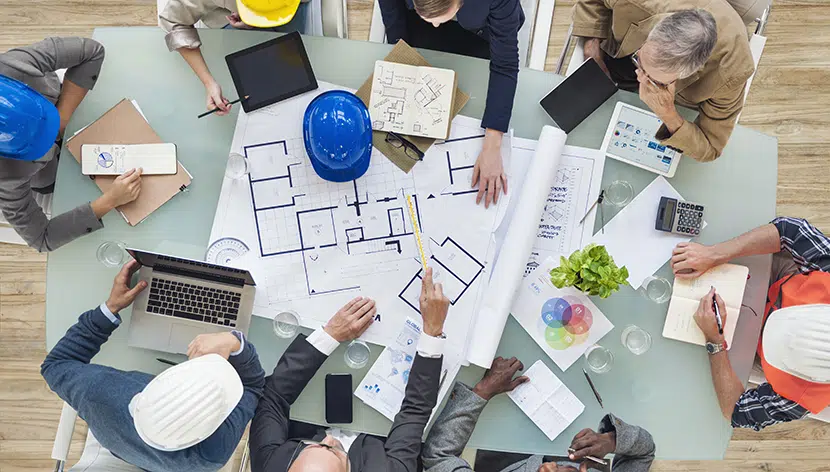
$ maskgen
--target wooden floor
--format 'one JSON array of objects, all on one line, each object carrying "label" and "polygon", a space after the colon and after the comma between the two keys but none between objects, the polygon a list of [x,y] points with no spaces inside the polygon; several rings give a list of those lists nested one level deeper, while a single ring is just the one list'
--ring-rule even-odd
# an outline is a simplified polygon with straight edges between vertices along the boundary
[{"label": "wooden floor", "polygon": [[[826,232],[830,232],[830,50],[830,0],[776,0],[766,33],[768,41],[741,123],[779,138],[778,214],[808,218]],[[39,376],[39,365],[44,355],[45,271],[47,258],[29,249],[0,244],[0,472],[47,470],[54,466],[49,458],[61,404]],[[0,0],[0,16],[4,27],[0,28],[0,51],[55,35],[90,35],[96,26],[156,25],[155,0]],[[766,429],[763,433],[736,431],[724,462],[657,462],[653,471],[766,471],[830,472],[830,426],[811,420]],[[564,41],[573,0],[557,0],[546,68],[551,69]],[[372,0],[348,0],[350,37],[365,40],[368,36]],[[86,429],[79,420],[72,455],[76,461]]]}]

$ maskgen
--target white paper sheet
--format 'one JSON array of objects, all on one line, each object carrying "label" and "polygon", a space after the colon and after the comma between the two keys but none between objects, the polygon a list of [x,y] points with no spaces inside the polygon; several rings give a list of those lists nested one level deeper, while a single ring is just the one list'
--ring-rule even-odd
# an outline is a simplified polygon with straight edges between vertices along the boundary
[{"label": "white paper sheet", "polygon": [[655,225],[660,198],[665,196],[682,200],[682,196],[669,183],[664,177],[659,176],[638,195],[605,226],[604,231],[597,232],[591,242],[604,245],[618,266],[626,266],[629,272],[629,283],[634,289],[638,289],[646,278],[652,275],[671,258],[672,251],[678,243],[691,241],[688,237],[656,230]]},{"label": "white paper sheet", "polygon": [[[354,393],[359,399],[391,420],[399,411],[405,396],[405,391],[409,378],[410,370],[416,354],[416,350],[422,327],[420,322],[409,318],[396,338],[387,346],[359,384]],[[460,356],[451,349],[444,353],[437,405],[433,410],[433,416],[446,394],[450,391],[460,367]]]},{"label": "white paper sheet", "polygon": [[480,309],[474,321],[471,337],[473,341],[469,346],[466,358],[471,362],[483,367],[489,367],[494,357],[517,289],[523,278],[527,260],[535,243],[539,221],[546,199],[555,178],[567,136],[562,130],[546,125],[542,130],[538,144],[524,181],[518,192],[514,215],[506,234],[504,244],[493,269],[489,285],[492,289],[486,292]]},{"label": "white paper sheet", "polygon": [[552,441],[568,427],[584,410],[584,405],[579,400],[553,373],[542,361],[538,360],[524,373],[530,380],[507,394],[510,398],[542,431],[548,438]]},{"label": "white paper sheet", "polygon": [[[548,257],[563,255],[567,257],[572,252],[585,246],[592,237],[596,210],[592,210],[581,224],[580,222],[599,195],[606,156],[599,150],[566,145],[562,152],[562,157],[543,209],[536,239],[527,264],[526,275],[541,263]],[[536,141],[514,137],[512,154],[514,160],[530,160],[536,148]],[[522,180],[514,180],[515,188],[520,188],[523,179],[527,175],[521,174]]]},{"label": "white paper sheet", "polygon": [[589,298],[574,288],[559,289],[552,285],[549,274],[551,269],[559,266],[559,259],[550,257],[527,276],[519,290],[511,311],[512,314],[525,330],[562,371],[566,370],[584,354],[587,350],[613,329],[613,325]]}]

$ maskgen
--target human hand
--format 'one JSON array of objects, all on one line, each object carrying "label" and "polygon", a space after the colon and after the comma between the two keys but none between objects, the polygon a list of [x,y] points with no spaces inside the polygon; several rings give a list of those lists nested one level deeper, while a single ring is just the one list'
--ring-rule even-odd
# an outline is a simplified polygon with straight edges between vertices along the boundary
[{"label": "human hand", "polygon": [[685,120],[678,113],[674,102],[675,98],[676,82],[673,82],[665,87],[658,86],[638,68],[636,71],[639,83],[639,97],[664,123],[672,134],[678,130]]},{"label": "human hand", "polygon": [[141,188],[141,180],[142,168],[132,169],[116,177],[111,187],[107,190],[106,195],[112,204],[112,207],[117,207],[133,201],[139,196]]},{"label": "human hand", "polygon": [[509,392],[529,380],[527,376],[521,376],[514,379],[513,377],[519,370],[523,370],[523,364],[515,357],[508,359],[497,357],[494,360],[490,368],[476,385],[473,390],[478,396],[488,401],[498,394]]},{"label": "human hand", "polygon": [[673,250],[671,261],[672,270],[677,278],[685,279],[689,279],[698,277],[711,268],[720,263],[721,258],[714,246],[707,246],[693,242],[681,242]]},{"label": "human hand", "polygon": [[135,299],[147,286],[146,281],[141,281],[134,287],[130,289],[130,284],[132,276],[140,267],[139,261],[132,260],[123,266],[115,278],[113,284],[110,295],[106,303],[107,308],[114,314],[132,304]]},{"label": "human hand", "polygon": [[703,333],[707,342],[718,344],[725,342],[724,335],[719,332],[717,321],[712,302],[714,298],[717,302],[722,322],[722,326],[726,325],[727,309],[721,297],[715,293],[713,286],[708,293],[701,299],[699,306],[694,316],[695,321]]},{"label": "human hand", "polygon": [[240,17],[238,13],[235,12],[230,15],[226,16],[226,18],[231,26],[235,29],[247,29],[249,30],[254,28],[243,22]]},{"label": "human hand", "polygon": [[425,334],[435,337],[440,336],[443,332],[443,326],[449,309],[450,301],[443,293],[442,285],[439,283],[433,283],[433,272],[432,268],[428,267],[423,278],[420,299],[420,310],[423,320],[423,328]]},{"label": "human hand", "polygon": [[241,347],[240,340],[233,334],[229,332],[203,334],[199,335],[189,344],[187,354],[189,360],[209,354],[218,354],[227,360],[231,353],[238,351]]},{"label": "human hand", "polygon": [[[615,451],[616,447],[616,433],[612,431],[607,433],[598,433],[590,429],[586,428],[577,433],[573,439],[570,447],[575,452],[569,452],[569,460],[578,461],[585,459],[589,456],[601,459]],[[580,469],[581,471],[584,466],[587,471],[587,463],[583,463]]]},{"label": "human hand", "polygon": [[593,58],[595,61],[610,79],[610,73],[605,62],[604,53],[600,46],[601,40],[598,38],[590,38],[585,40],[583,47],[583,53],[585,57]]},{"label": "human hand", "polygon": [[232,106],[227,99],[223,96],[221,88],[215,81],[212,81],[205,85],[207,97],[206,104],[208,110],[219,109],[215,114],[221,116],[227,115],[230,111]]},{"label": "human hand", "polygon": [[471,186],[479,188],[476,198],[476,204],[480,203],[484,198],[485,208],[489,208],[490,203],[498,203],[498,197],[502,190],[507,194],[507,177],[504,172],[501,150],[502,132],[486,129],[482,150],[476,161],[473,171]]},{"label": "human hand", "polygon": [[357,297],[349,302],[338,311],[327,323],[323,330],[339,342],[354,340],[364,333],[373,322],[377,313],[375,301],[369,298],[363,297]]}]

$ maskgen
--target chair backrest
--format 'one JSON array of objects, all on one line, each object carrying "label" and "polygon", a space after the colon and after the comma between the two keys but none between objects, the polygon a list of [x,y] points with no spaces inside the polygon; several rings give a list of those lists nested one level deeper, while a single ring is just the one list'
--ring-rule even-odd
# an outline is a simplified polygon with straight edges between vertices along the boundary
[{"label": "chair backrest", "polygon": [[726,0],[736,11],[741,17],[745,24],[749,25],[759,19],[766,8],[771,5],[772,0]]}]

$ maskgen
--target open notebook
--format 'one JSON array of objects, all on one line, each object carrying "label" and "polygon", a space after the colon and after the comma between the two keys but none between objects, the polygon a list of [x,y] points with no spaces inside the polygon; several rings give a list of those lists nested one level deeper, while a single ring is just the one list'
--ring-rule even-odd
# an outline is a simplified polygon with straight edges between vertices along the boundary
[{"label": "open notebook", "polygon": [[724,333],[728,347],[731,348],[732,341],[740,312],[749,272],[748,267],[732,264],[725,264],[712,268],[696,279],[675,279],[672,296],[669,307],[663,332],[664,337],[703,346],[706,342],[703,334],[694,320],[694,315],[699,306],[701,300],[713,286],[724,301],[727,309]]}]

